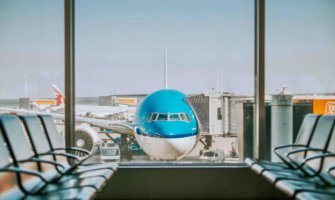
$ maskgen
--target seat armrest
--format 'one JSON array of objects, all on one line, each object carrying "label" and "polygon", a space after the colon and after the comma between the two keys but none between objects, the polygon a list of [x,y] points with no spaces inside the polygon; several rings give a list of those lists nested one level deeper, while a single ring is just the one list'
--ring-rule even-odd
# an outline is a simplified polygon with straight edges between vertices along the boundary
[{"label": "seat armrest", "polygon": [[66,150],[71,151],[76,151],[87,154],[88,155],[90,155],[90,152],[88,150],[80,148],[74,147],[67,147],[63,148],[58,148],[52,149],[56,151],[63,150],[68,151]]},{"label": "seat armrest", "polygon": [[[300,169],[305,175],[310,176],[317,176],[319,174],[320,170],[319,168],[317,171],[313,170],[304,163],[304,159],[301,163],[299,163],[293,160],[294,159],[290,157],[293,155],[299,153],[311,151],[318,151],[322,152],[325,150],[321,149],[308,147],[300,149],[299,149],[286,153],[286,157],[291,161],[289,162],[295,163],[296,167],[296,169]],[[304,169],[304,166],[306,166],[313,171],[313,173],[312,175]]]},{"label": "seat armrest", "polygon": [[17,161],[18,163],[31,162],[44,163],[53,165],[57,167],[61,167],[61,168],[65,169],[64,165],[61,164],[57,162],[48,160],[45,160],[37,158],[32,158],[30,159],[29,159]]},{"label": "seat armrest", "polygon": [[291,161],[290,159],[290,162],[284,157],[276,151],[274,151],[275,155],[282,161],[284,162],[282,163],[285,163],[288,167],[292,169],[296,169],[298,167],[296,163]]},{"label": "seat armrest", "polygon": [[[331,173],[331,171],[335,170],[335,163],[334,166],[330,167],[327,171],[329,173]],[[334,154],[334,156],[331,157],[335,157],[334,153],[333,155],[332,153],[333,156]]]},{"label": "seat armrest", "polygon": [[73,159],[79,162],[83,159],[86,159],[86,157],[81,158],[72,154],[64,153],[59,153],[50,151],[50,152],[43,153],[41,154],[37,154],[40,156],[48,155],[55,156],[62,156],[64,157]]},{"label": "seat armrest", "polygon": [[287,153],[286,154],[286,155],[289,159],[291,155],[298,153],[312,151],[322,151],[323,153],[324,149],[315,148],[307,147],[305,148],[299,149],[291,151]]},{"label": "seat armrest", "polygon": [[[317,155],[305,158],[302,164],[306,164],[307,162],[312,161],[316,159],[321,159],[323,160],[324,158],[331,157],[335,157],[335,154],[334,153],[330,153],[326,152],[327,153],[324,153]],[[333,168],[335,169],[335,166],[334,166],[329,169]]]},{"label": "seat armrest", "polygon": [[0,169],[0,172],[9,172],[13,173],[26,174],[36,176],[40,178],[43,182],[47,184],[48,183],[50,182],[40,173],[36,171],[28,170],[15,167],[10,167],[12,168],[4,168]]},{"label": "seat armrest", "polygon": [[276,152],[278,150],[290,147],[306,147],[306,145],[298,144],[290,144],[288,145],[284,145],[276,147],[273,149],[273,152]]}]

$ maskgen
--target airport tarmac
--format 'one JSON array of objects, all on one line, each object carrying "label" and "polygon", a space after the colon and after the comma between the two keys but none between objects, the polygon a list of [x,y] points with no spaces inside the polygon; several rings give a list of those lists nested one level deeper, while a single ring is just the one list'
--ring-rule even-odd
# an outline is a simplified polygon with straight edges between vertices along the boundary
[{"label": "airport tarmac", "polygon": [[121,154],[121,158],[119,161],[120,163],[127,164],[163,164],[161,163],[170,164],[181,164],[204,163],[236,163],[240,162],[239,158],[237,157],[232,157],[231,154],[232,150],[232,146],[231,144],[235,142],[237,138],[227,138],[220,136],[221,137],[215,136],[217,137],[213,137],[213,141],[212,146],[210,149],[212,150],[221,152],[222,154],[224,153],[221,158],[213,159],[210,158],[206,159],[200,158],[200,153],[203,149],[203,144],[199,142],[197,144],[195,148],[186,156],[181,159],[177,160],[170,161],[156,160],[150,159],[150,157],[142,152],[144,154],[138,155],[132,155],[129,159],[129,156],[122,156]]},{"label": "airport tarmac", "polygon": [[227,166],[231,165],[235,165],[243,162],[240,162],[238,158],[227,158],[223,161],[217,162],[206,160],[199,159],[199,157],[195,156],[187,156],[179,160],[168,161],[156,160],[152,160],[146,155],[140,155],[132,156],[132,158],[131,159],[123,158],[119,160],[101,160],[101,157],[98,155],[96,155],[91,158],[88,162],[103,162],[101,163],[110,162],[116,162],[126,166],[131,165],[135,165],[133,166],[140,165],[150,166],[153,165],[158,166],[162,165],[167,166],[180,166],[197,164],[202,165],[204,164],[209,165],[227,165]]},{"label": "airport tarmac", "polygon": [[239,162],[239,159],[237,158],[225,158],[225,160],[223,161],[213,161],[200,159],[199,156],[186,156],[179,160],[167,161],[156,160],[152,160],[146,155],[142,155],[138,156],[133,156],[132,159],[121,158],[120,163],[127,164],[184,164],[203,163],[234,163]]}]

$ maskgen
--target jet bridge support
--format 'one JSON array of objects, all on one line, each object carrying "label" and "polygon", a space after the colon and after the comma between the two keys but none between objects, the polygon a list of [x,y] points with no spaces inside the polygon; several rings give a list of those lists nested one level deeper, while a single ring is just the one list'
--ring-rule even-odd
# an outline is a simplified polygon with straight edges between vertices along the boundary
[{"label": "jet bridge support", "polygon": [[131,159],[132,157],[132,153],[130,147],[130,142],[128,141],[128,137],[130,136],[122,134],[121,135],[120,147],[121,155],[121,159]]}]

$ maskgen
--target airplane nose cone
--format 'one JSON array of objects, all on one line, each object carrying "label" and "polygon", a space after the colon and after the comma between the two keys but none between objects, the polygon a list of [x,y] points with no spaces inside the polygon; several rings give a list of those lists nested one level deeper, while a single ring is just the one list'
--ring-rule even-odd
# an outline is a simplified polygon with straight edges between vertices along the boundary
[{"label": "airplane nose cone", "polygon": [[194,147],[196,143],[197,139],[197,136],[195,135],[187,137],[175,137],[171,138],[165,137],[166,138],[160,137],[154,137],[146,135],[136,134],[135,135],[136,139],[147,155],[148,154],[152,159],[159,160],[174,160],[179,159],[183,157],[189,153]]}]

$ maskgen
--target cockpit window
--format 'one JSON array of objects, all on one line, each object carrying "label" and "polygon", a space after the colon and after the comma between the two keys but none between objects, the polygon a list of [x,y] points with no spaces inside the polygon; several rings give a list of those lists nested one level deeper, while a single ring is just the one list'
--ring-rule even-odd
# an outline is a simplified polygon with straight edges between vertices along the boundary
[{"label": "cockpit window", "polygon": [[170,115],[169,120],[174,121],[180,121],[181,120],[179,114],[170,114],[169,117]]},{"label": "cockpit window", "polygon": [[190,120],[189,116],[185,113],[181,113],[180,115],[183,121],[189,122]]},{"label": "cockpit window", "polygon": [[189,123],[190,119],[188,115],[184,113],[187,123],[188,121]]},{"label": "cockpit window", "polygon": [[149,122],[156,120],[158,113],[151,113],[151,115],[149,115],[148,119],[148,123]]},{"label": "cockpit window", "polygon": [[190,120],[189,116],[185,113],[173,113],[169,114],[163,113],[151,113],[148,117],[147,121],[149,122],[154,121],[184,121],[189,122]]},{"label": "cockpit window", "polygon": [[158,114],[159,113],[153,113],[152,116],[152,120],[155,120],[157,118]]},{"label": "cockpit window", "polygon": [[168,115],[166,114],[162,114],[160,113],[157,118],[158,121],[167,121],[168,119]]}]

